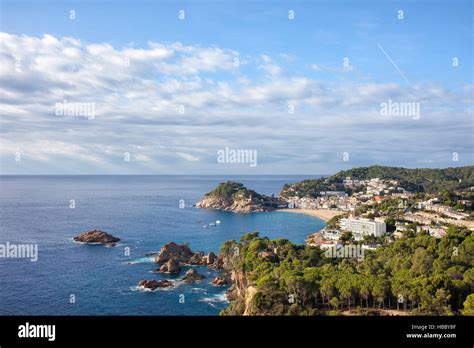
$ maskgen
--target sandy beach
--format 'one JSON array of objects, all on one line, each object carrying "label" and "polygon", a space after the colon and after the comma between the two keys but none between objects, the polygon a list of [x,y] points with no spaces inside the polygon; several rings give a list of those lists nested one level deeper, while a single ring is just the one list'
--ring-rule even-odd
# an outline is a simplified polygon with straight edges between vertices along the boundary
[{"label": "sandy beach", "polygon": [[319,218],[325,221],[326,222],[335,216],[344,214],[344,212],[335,210],[323,209],[302,209],[296,208],[292,209],[286,208],[288,209],[279,209],[278,211],[288,212],[293,213],[298,213],[305,214]]}]

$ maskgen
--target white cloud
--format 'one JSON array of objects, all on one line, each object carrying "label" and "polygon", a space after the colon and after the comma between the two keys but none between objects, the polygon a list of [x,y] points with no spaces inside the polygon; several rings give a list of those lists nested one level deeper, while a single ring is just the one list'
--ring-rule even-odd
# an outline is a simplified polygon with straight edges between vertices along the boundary
[{"label": "white cloud", "polygon": [[178,152],[176,152],[177,155],[182,158],[186,160],[187,161],[198,161],[199,159],[199,157],[194,156],[190,154]]},{"label": "white cloud", "polygon": [[[235,170],[224,166],[215,167],[215,150],[224,147],[258,149],[259,165],[253,171],[274,172],[274,168],[287,168],[287,172],[319,163],[340,167],[339,152],[366,153],[360,162],[369,162],[380,158],[381,152],[371,154],[367,149],[399,153],[400,159],[414,164],[422,157],[419,152],[435,150],[439,153],[466,152],[472,149],[472,141],[458,142],[472,130],[472,120],[468,116],[472,109],[472,84],[456,92],[434,83],[413,83],[413,88],[390,82],[322,81],[300,74],[288,73],[276,58],[265,54],[240,60],[255,63],[255,70],[243,64],[237,69],[233,64],[233,58],[244,56],[239,52],[226,48],[151,42],[144,48],[118,48],[106,43],[86,43],[75,38],[57,38],[47,34],[42,37],[20,36],[0,32],[2,47],[0,54],[1,134],[2,172],[47,172],[51,168],[65,172],[161,172],[170,173],[195,171],[212,173],[216,170]],[[380,117],[379,105],[389,99],[400,101],[419,101],[423,106],[420,120]],[[65,100],[72,103],[95,103],[97,115],[94,119],[55,116],[54,105]],[[11,159],[18,149],[25,153],[27,162],[16,163]],[[124,165],[123,152],[131,152],[132,162]],[[443,130],[443,144],[434,135]],[[288,113],[288,104],[294,105],[294,114]],[[423,147],[417,143],[423,138]],[[287,65],[291,62],[282,56]]]},{"label": "white cloud", "polygon": [[331,67],[324,65],[314,63],[310,65],[310,68],[315,71],[319,72],[334,73],[334,74],[339,73],[351,72],[355,70],[355,69],[352,65],[336,67]]}]

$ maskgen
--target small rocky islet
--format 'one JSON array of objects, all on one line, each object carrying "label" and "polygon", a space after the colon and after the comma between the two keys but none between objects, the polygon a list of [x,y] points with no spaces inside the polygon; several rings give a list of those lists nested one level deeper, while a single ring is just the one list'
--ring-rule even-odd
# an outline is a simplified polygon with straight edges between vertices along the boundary
[{"label": "small rocky islet", "polygon": [[163,288],[172,287],[173,285],[172,281],[166,280],[141,280],[138,284],[139,287],[144,289],[155,290],[159,288]]},{"label": "small rocky islet", "polygon": [[120,241],[120,238],[114,236],[106,232],[96,229],[86,232],[82,233],[74,238],[73,236],[73,240],[79,242],[89,244],[102,244],[111,247],[116,245],[116,242]]}]

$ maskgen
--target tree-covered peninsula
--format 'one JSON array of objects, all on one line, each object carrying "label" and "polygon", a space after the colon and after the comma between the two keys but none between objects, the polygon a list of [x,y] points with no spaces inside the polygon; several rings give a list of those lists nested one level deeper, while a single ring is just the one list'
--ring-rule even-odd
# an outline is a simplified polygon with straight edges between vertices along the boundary
[{"label": "tree-covered peninsula", "polygon": [[360,315],[473,315],[474,269],[474,237],[470,230],[453,227],[449,228],[446,237],[438,240],[425,233],[409,236],[385,244],[373,251],[366,251],[364,259],[328,257],[319,247],[294,244],[285,239],[271,240],[255,232],[243,236],[239,242],[229,241],[222,245],[219,257],[223,262],[224,270],[229,274],[233,285],[229,292],[230,306],[221,315],[337,315],[341,314]]},{"label": "tree-covered peninsula", "polygon": [[270,211],[276,209],[281,203],[277,198],[264,195],[258,193],[253,190],[247,188],[241,183],[226,181],[228,182],[221,183],[213,190],[205,194],[204,198],[195,204],[197,208],[210,208],[245,213]]}]

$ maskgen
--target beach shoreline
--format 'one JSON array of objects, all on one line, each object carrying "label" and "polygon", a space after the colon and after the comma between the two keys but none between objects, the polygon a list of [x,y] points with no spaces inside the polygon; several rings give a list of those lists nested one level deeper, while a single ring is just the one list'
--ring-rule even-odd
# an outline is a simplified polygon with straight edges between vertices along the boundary
[{"label": "beach shoreline", "polygon": [[341,211],[326,209],[307,209],[295,208],[289,209],[291,208],[286,208],[284,209],[278,209],[277,211],[283,212],[296,213],[303,214],[319,218],[326,222],[328,221],[335,216],[341,215],[345,213],[346,212]]}]

